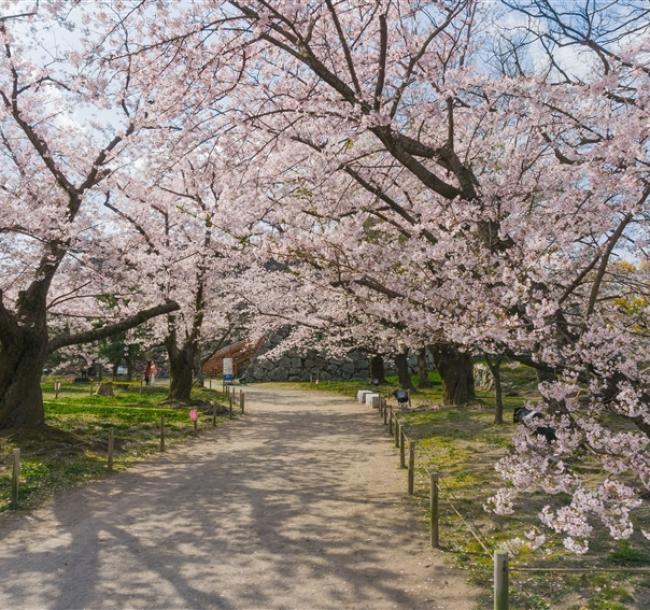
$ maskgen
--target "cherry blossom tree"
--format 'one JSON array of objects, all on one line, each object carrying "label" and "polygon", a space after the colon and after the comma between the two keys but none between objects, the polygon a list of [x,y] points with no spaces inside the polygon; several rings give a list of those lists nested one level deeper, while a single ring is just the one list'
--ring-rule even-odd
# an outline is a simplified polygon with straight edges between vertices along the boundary
[{"label": "cherry blossom tree", "polygon": [[[124,317],[96,329],[75,328],[69,317],[54,333],[50,323],[55,317],[61,319],[66,307],[76,299],[88,303],[94,296],[107,294],[110,273],[102,273],[102,267],[111,266],[119,248],[109,251],[90,247],[102,221],[96,211],[112,176],[126,159],[129,142],[136,137],[140,127],[139,92],[130,91],[128,70],[108,72],[94,63],[92,51],[69,50],[54,56],[50,37],[72,25],[72,12],[57,3],[35,3],[33,7],[24,2],[5,4],[0,19],[2,58],[0,69],[0,141],[3,159],[0,195],[4,211],[0,226],[3,277],[0,297],[0,426],[38,426],[44,423],[40,379],[47,354],[67,346],[93,341],[128,329],[158,315],[178,309],[174,302],[134,309],[136,298],[131,300]],[[110,112],[110,120],[100,117],[102,112]],[[108,264],[100,256],[109,255]],[[116,293],[111,284],[108,293]]]}]

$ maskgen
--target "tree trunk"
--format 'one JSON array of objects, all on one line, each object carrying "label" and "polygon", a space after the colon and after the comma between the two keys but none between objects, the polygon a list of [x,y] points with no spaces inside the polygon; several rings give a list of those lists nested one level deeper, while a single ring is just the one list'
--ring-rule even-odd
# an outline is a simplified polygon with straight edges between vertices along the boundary
[{"label": "tree trunk", "polygon": [[47,357],[47,333],[30,328],[17,330],[13,341],[6,343],[0,351],[0,428],[29,427],[39,427],[44,425],[44,410],[40,383],[44,364]]},{"label": "tree trunk", "polygon": [[378,384],[386,384],[384,361],[382,355],[376,354],[370,357],[370,377],[372,381],[377,380]]},{"label": "tree trunk", "polygon": [[170,380],[169,399],[185,402],[191,401],[191,393],[193,377],[194,351],[191,347],[186,345],[179,349],[168,349],[170,365]]},{"label": "tree trunk", "polygon": [[418,350],[417,356],[418,376],[418,388],[428,388],[432,386],[431,382],[429,381],[428,374],[428,370],[426,354],[426,348],[422,348]]},{"label": "tree trunk", "polygon": [[138,350],[136,345],[128,345],[126,352],[127,381],[132,381],[135,368],[136,355]]},{"label": "tree trunk", "polygon": [[202,364],[201,359],[201,350],[197,350],[194,359],[194,385],[197,387],[203,387],[205,382]]},{"label": "tree trunk", "polygon": [[400,353],[395,356],[395,362],[400,386],[404,389],[414,389],[411,379],[408,363],[408,350],[403,351],[405,352]]},{"label": "tree trunk", "polygon": [[495,410],[495,417],[494,424],[504,424],[503,415],[504,409],[502,388],[500,370],[502,359],[501,357],[492,358],[486,355],[486,361],[493,377],[494,383],[496,407]]},{"label": "tree trunk", "polygon": [[473,366],[471,356],[460,352],[454,347],[447,345],[437,345],[432,348],[435,363],[443,383],[443,398],[444,404],[461,406],[475,400],[475,393],[473,375]]}]

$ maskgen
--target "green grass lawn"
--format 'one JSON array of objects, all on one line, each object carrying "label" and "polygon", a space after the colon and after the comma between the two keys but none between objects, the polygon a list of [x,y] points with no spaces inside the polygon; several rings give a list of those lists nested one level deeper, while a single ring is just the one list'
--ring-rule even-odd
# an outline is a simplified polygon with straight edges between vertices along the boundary
[{"label": "green grass lawn", "polygon": [[[416,411],[401,417],[410,437],[417,440],[414,502],[422,513],[423,527],[428,527],[430,517],[428,501],[430,469],[438,471],[441,478],[440,503],[441,512],[440,537],[444,553],[456,564],[468,570],[470,580],[484,589],[479,608],[491,607],[492,561],[449,504],[450,500],[461,515],[472,526],[489,550],[505,545],[514,538],[525,538],[525,532],[538,523],[536,514],[547,501],[540,495],[530,495],[514,516],[497,516],[484,510],[483,504],[502,484],[494,466],[496,461],[507,452],[515,426],[511,422],[513,409],[526,401],[537,400],[535,374],[525,367],[511,368],[504,366],[502,372],[507,392],[503,425],[494,425],[494,398],[492,392],[477,392],[478,403],[464,408],[440,407],[436,410]],[[559,572],[513,572],[511,576],[511,605],[518,610],[638,610],[650,608],[650,573],[610,572],[563,573]],[[564,551],[560,541],[553,541],[542,551],[534,553],[522,548],[511,560],[512,566],[561,567],[593,566],[603,568],[650,567],[650,546],[639,532],[630,541],[614,542],[601,532],[587,556],[577,557]],[[370,388],[365,381],[324,381],[319,384],[290,384],[296,387],[306,388],[354,397],[357,390]],[[441,384],[437,374],[431,374],[433,387],[412,394],[413,406],[441,405]],[[389,397],[398,386],[396,377],[388,377],[388,384],[378,387],[377,391]],[[650,529],[649,514],[641,517]],[[406,494],[406,472],[403,488]]]},{"label": "green grass lawn", "polygon": [[[160,417],[165,417],[165,437],[167,447],[194,437],[193,424],[189,417],[189,408],[173,407],[164,403],[167,395],[167,386],[160,384],[145,386],[140,393],[140,384],[116,384],[115,396],[99,396],[91,394],[89,384],[63,383],[59,396],[55,399],[53,378],[45,378],[43,385],[46,427],[39,431],[0,431],[0,511],[12,508],[32,508],[55,490],[77,482],[102,476],[107,473],[107,442],[109,429],[113,430],[115,451],[114,470],[119,470],[159,450]],[[14,507],[10,505],[11,455],[14,448],[21,448],[22,473],[19,502]],[[206,404],[224,404],[227,399],[217,391],[194,387],[192,397]],[[212,427],[212,417],[199,408],[198,432]],[[219,426],[226,418],[220,414],[216,419]]]}]

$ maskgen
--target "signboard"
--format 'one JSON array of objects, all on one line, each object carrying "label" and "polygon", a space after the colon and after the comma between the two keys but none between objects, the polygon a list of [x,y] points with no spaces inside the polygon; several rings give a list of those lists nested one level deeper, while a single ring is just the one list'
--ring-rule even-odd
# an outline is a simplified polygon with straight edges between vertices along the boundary
[{"label": "signboard", "polygon": [[233,362],[233,358],[223,358],[223,381],[233,381],[234,379]]}]

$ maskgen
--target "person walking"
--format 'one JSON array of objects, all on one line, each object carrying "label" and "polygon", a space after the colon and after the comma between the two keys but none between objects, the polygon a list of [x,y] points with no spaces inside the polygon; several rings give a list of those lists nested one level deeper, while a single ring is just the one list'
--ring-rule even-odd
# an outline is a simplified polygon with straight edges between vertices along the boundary
[{"label": "person walking", "polygon": [[144,380],[147,385],[151,385],[155,380],[155,376],[158,371],[158,369],[153,360],[149,360],[145,368]]}]

